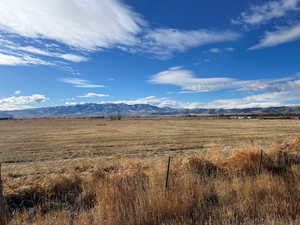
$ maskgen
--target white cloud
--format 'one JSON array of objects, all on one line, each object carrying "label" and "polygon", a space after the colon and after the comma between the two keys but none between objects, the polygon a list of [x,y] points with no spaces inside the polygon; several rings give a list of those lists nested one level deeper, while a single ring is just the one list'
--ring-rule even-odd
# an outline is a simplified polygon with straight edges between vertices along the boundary
[{"label": "white cloud", "polygon": [[[203,103],[193,102],[187,102],[177,101],[169,98],[163,97],[160,98],[155,96],[148,96],[148,97],[131,100],[108,101],[95,102],[92,103],[100,104],[126,104],[130,105],[141,104],[147,104],[159,107],[181,108],[186,108],[190,109],[202,107],[205,105]],[[64,103],[67,105],[71,105],[86,104],[91,103],[93,102],[75,102],[71,101],[73,102],[68,102]]]},{"label": "white cloud", "polygon": [[81,96],[77,96],[80,98],[86,98],[101,97],[109,97],[109,95],[105,94],[90,93],[86,93],[88,94]]},{"label": "white cloud", "polygon": [[179,93],[194,93],[209,92],[223,90],[235,90],[239,92],[255,92],[259,91],[270,92],[284,92],[284,91],[300,89],[299,73],[292,76],[279,78],[280,79],[270,79],[248,80],[241,80],[228,77],[221,77],[199,78],[195,75],[193,71],[187,70],[180,67],[172,67],[165,71],[160,72],[152,76],[151,83],[158,84],[173,85],[179,87],[182,91]]},{"label": "white cloud", "polygon": [[273,32],[266,32],[265,36],[258,44],[251,47],[248,49],[252,50],[270,47],[276,46],[282,44],[289,42],[295,41],[300,39],[300,23],[298,24],[297,24],[287,28],[282,28],[277,31]]},{"label": "white cloud", "polygon": [[239,24],[256,25],[263,24],[275,18],[278,18],[286,16],[289,12],[294,11],[298,11],[300,10],[299,6],[300,0],[274,0],[272,1],[268,1],[262,4],[258,5],[254,5],[250,7],[250,9],[245,12],[242,13],[240,17],[234,20],[232,20],[232,23]]},{"label": "white cloud", "polygon": [[231,52],[235,51],[235,49],[231,47],[227,47],[229,48],[225,48],[225,51]]},{"label": "white cloud", "polygon": [[141,31],[145,23],[138,14],[133,11],[119,0],[89,0],[84,2],[76,0],[54,0],[43,2],[36,0],[27,0],[25,4],[20,4],[19,0],[4,0],[0,2],[0,49],[4,55],[0,55],[0,65],[21,65],[34,64],[53,65],[65,63],[53,58],[76,63],[84,62],[89,59],[81,54],[100,50],[104,48],[111,48],[120,45],[132,46],[137,43],[137,36]]},{"label": "white cloud", "polygon": [[210,103],[201,104],[200,107],[203,108],[213,109],[214,108],[231,109],[238,108],[242,109],[243,108],[259,108],[272,107],[276,107],[283,106],[284,104],[277,102],[250,102],[246,99],[240,98],[242,99],[222,99],[210,102]]},{"label": "white cloud", "polygon": [[0,110],[12,110],[26,108],[30,107],[31,104],[39,103],[44,102],[48,100],[44,95],[38,94],[33,94],[35,95],[27,96],[14,96],[0,99]]},{"label": "white cloud", "polygon": [[219,54],[217,53],[221,53],[222,50],[218,48],[213,48],[209,49],[209,52]]},{"label": "white cloud", "polygon": [[31,0],[27,0],[25,4],[20,4],[19,0],[2,0],[0,3],[0,25],[3,30],[30,38],[40,38],[53,40],[64,43],[78,48],[92,50],[109,47],[116,44],[133,44],[136,42],[135,35],[141,31],[141,26],[142,21],[139,15],[134,12],[119,1],[115,0],[91,0],[87,1],[67,0],[53,0],[49,1]]},{"label": "white cloud", "polygon": [[45,50],[38,48],[34,46],[21,46],[15,43],[8,43],[4,42],[3,45],[5,47],[9,49],[14,53],[18,55],[21,55],[25,53],[30,53],[34,55],[39,55],[49,57],[59,58],[67,61],[76,62],[83,62],[88,61],[88,58],[81,55],[79,55],[68,53],[62,53],[50,51],[46,49]]},{"label": "white cloud", "polygon": [[205,108],[223,108],[227,109],[236,108],[242,108],[265,107],[274,107],[292,105],[294,105],[289,102],[300,100],[300,90],[299,92],[300,84],[296,89],[292,89],[285,91],[279,91],[267,92],[260,94],[250,95],[242,98],[230,99],[222,99],[210,102],[202,105]]},{"label": "white cloud", "polygon": [[[35,64],[53,65],[62,64],[66,61],[78,63],[79,62],[84,62],[88,60],[86,56],[94,51],[99,51],[110,48],[117,48],[132,53],[146,54],[157,58],[164,59],[169,58],[178,52],[184,52],[191,48],[197,47],[208,44],[238,40],[240,33],[229,31],[216,31],[207,29],[189,30],[183,30],[164,28],[157,29],[149,26],[147,22],[142,19],[140,15],[135,12],[120,0],[88,0],[83,2],[76,0],[53,0],[49,1],[31,0],[27,0],[25,4],[20,4],[18,0],[2,0],[0,3],[0,41],[2,45],[0,49],[6,56],[16,57],[15,54],[27,54],[27,56],[35,59]],[[26,62],[19,57],[7,60],[3,65],[15,65],[34,64]],[[63,63],[57,60],[63,60]]]},{"label": "white cloud", "polygon": [[36,94],[35,95],[27,96],[15,96],[7,98],[0,99],[0,104],[8,104],[6,103],[13,104],[27,104],[32,103],[41,102],[46,100],[46,97],[44,95]]},{"label": "white cloud", "polygon": [[156,29],[151,31],[144,36],[142,41],[140,45],[140,51],[147,53],[153,54],[160,58],[167,58],[171,57],[174,53],[179,52],[184,52],[188,49],[214,43],[233,41],[237,40],[240,36],[240,34],[236,32],[226,31],[220,32],[222,31],[198,30],[191,30],[163,29]]},{"label": "white cloud", "polygon": [[179,87],[185,91],[192,92],[208,92],[217,90],[231,88],[237,84],[234,84],[235,80],[231,78],[224,77],[206,78],[197,78],[193,72],[188,70],[183,69],[180,67],[174,67],[167,70],[154,75],[152,78],[151,82],[157,84],[165,84],[174,85]]},{"label": "white cloud", "polygon": [[108,103],[121,104],[121,103],[130,105],[141,104],[146,104],[153,105],[158,107],[162,107],[181,108],[186,108],[188,107],[188,103],[185,103],[177,101],[168,98],[162,97],[164,98],[160,98],[153,96],[148,96],[148,97],[136,99],[134,100],[129,100],[111,101],[107,102],[107,101],[100,102],[103,103]]},{"label": "white cloud", "polygon": [[235,49],[232,47],[228,47],[224,48],[211,48],[202,52],[206,53],[210,53],[217,54],[225,52],[233,52]]},{"label": "white cloud", "polygon": [[159,107],[181,108],[188,109],[192,109],[201,108],[208,109],[221,108],[225,109],[242,108],[265,107],[274,107],[287,105],[279,102],[253,101],[245,98],[231,99],[221,99],[206,103],[207,102],[190,102],[178,101],[168,98],[164,97],[160,98],[153,96],[148,97],[142,98],[134,100],[125,100],[110,102],[100,102],[103,103],[109,103],[120,104],[120,103],[132,105],[137,104],[147,104]]},{"label": "white cloud", "polygon": [[20,65],[38,65],[36,64],[45,65],[53,65],[52,63],[44,61],[44,60],[32,57],[33,56],[25,55],[12,55],[4,54],[0,53],[0,65],[7,65],[11,66]]},{"label": "white cloud", "polygon": [[95,84],[90,83],[90,81],[84,79],[76,78],[63,78],[58,81],[60,81],[64,83],[70,84],[74,86],[74,87],[81,88],[101,88],[105,87],[103,85]]},{"label": "white cloud", "polygon": [[13,93],[16,95],[20,95],[22,93],[21,90],[17,90]]},{"label": "white cloud", "polygon": [[59,57],[64,59],[68,61],[77,62],[77,63],[79,62],[83,62],[88,61],[88,57],[87,59],[86,57],[72,54],[60,54]]},{"label": "white cloud", "polygon": [[35,54],[47,56],[51,56],[52,55],[48,52],[44,50],[37,48],[33,46],[30,46],[18,47],[14,44],[10,45],[6,45],[6,47],[16,50],[19,50]]},{"label": "white cloud", "polygon": [[75,105],[79,103],[73,102],[65,102],[66,105]]},{"label": "white cloud", "polygon": [[0,65],[11,65],[26,64],[25,61],[21,58],[16,56],[8,55],[0,53]]},{"label": "white cloud", "polygon": [[[267,93],[269,94],[256,95],[252,95],[244,97],[232,99],[220,99],[209,102],[204,102],[198,101],[192,102],[178,101],[170,98],[162,97],[150,96],[133,100],[107,101],[97,102],[103,104],[107,103],[120,104],[122,103],[131,105],[140,104],[147,104],[159,107],[181,108],[190,109],[202,108],[205,109],[218,109],[222,108],[222,109],[245,108],[263,108],[267,107],[292,106],[296,104],[288,103],[288,101],[293,100],[300,100],[300,94],[298,94],[298,97],[292,97],[294,98],[288,97],[289,93]],[[85,103],[73,103],[76,104],[87,104]]]},{"label": "white cloud", "polygon": [[[229,109],[238,108],[271,107],[275,107],[293,105],[290,101],[300,100],[300,91],[294,89],[289,91],[283,92],[273,92],[261,94],[256,94],[238,98],[230,99],[219,99],[209,102],[195,101],[197,102],[189,102],[179,101],[164,97],[160,98],[153,96],[151,96],[134,100],[128,100],[109,102],[112,103],[121,103],[133,105],[134,104],[148,104],[160,107],[183,108],[189,109],[202,108],[210,109],[217,108]],[[100,102],[103,103],[110,103],[108,102]]]},{"label": "white cloud", "polygon": [[[291,76],[274,79],[248,80],[241,80],[225,77],[203,78],[197,78],[193,72],[188,70],[185,70],[179,67],[174,67],[154,75],[151,82],[157,84],[161,84],[174,85],[182,89],[181,93],[195,93],[208,92],[222,90],[228,91],[232,94],[237,94],[237,96],[245,96],[232,99],[220,99],[207,103],[196,102],[188,104],[188,108],[192,106],[206,108],[238,108],[261,107],[288,105],[293,101],[300,101],[300,84],[299,73]],[[178,105],[187,106],[183,102]]]},{"label": "white cloud", "polygon": [[6,46],[12,48],[15,50],[19,50],[35,54],[40,55],[51,57],[59,58],[63,59],[67,61],[76,62],[83,62],[88,61],[88,58],[84,57],[84,56],[67,53],[61,53],[48,51],[37,48],[33,46],[18,47],[15,45],[13,46]]}]

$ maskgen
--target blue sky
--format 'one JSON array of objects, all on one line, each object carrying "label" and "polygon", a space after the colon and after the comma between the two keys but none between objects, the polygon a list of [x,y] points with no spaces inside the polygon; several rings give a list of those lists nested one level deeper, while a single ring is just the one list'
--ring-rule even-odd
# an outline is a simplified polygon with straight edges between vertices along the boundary
[{"label": "blue sky", "polygon": [[109,102],[135,104],[142,103],[160,106],[192,108],[236,108],[296,105],[300,104],[300,0],[237,1],[233,0],[221,1],[171,0],[157,1],[135,0],[51,0],[46,1],[32,0],[1,0],[0,5],[0,110],[21,109],[25,108],[90,103],[105,103]]}]

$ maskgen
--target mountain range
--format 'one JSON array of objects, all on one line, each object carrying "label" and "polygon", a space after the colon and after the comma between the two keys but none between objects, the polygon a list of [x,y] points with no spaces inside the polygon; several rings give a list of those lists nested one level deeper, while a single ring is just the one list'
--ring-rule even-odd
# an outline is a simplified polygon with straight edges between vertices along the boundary
[{"label": "mountain range", "polygon": [[28,109],[8,111],[0,111],[0,118],[17,118],[15,119],[24,118],[71,118],[94,117],[105,117],[113,115],[120,115],[128,117],[141,116],[145,116],[190,115],[300,115],[300,107],[280,107],[258,108],[234,109],[177,109],[166,107],[159,107],[147,104],[137,104],[133,105],[123,104],[83,104],[68,106],[62,106],[39,108]]}]

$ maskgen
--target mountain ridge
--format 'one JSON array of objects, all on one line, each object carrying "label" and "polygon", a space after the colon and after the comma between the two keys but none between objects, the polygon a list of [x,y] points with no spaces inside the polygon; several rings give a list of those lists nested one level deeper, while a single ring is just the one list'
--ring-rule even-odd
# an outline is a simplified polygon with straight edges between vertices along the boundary
[{"label": "mountain ridge", "polygon": [[300,106],[287,106],[275,107],[261,108],[227,109],[219,108],[211,109],[201,108],[191,109],[163,107],[154,106],[149,104],[135,104],[131,105],[122,103],[106,103],[104,104],[88,103],[86,104],[81,104],[69,106],[59,106],[27,109],[6,111],[0,111],[0,118],[14,118],[18,119],[25,118],[64,118],[97,117],[105,117],[113,115],[120,115],[130,117],[139,116],[143,116],[186,115],[241,115],[249,114],[250,115],[256,114],[257,115],[300,115]]}]

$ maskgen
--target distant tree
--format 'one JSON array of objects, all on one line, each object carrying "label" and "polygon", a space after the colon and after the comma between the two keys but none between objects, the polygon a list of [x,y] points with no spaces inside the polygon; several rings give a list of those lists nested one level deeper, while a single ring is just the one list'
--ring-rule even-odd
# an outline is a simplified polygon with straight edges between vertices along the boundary
[{"label": "distant tree", "polygon": [[122,115],[118,114],[116,115],[110,115],[109,119],[110,117],[110,120],[121,120],[122,119]]}]

